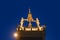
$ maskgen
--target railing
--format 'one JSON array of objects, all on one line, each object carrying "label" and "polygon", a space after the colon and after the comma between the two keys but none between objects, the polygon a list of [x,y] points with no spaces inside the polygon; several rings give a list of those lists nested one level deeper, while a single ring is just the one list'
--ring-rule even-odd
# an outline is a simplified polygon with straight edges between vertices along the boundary
[{"label": "railing", "polygon": [[[36,27],[38,28],[33,27],[29,28],[30,27],[20,27],[19,30],[24,31],[43,31],[44,29],[44,27]],[[18,28],[17,29],[18,31]]]}]

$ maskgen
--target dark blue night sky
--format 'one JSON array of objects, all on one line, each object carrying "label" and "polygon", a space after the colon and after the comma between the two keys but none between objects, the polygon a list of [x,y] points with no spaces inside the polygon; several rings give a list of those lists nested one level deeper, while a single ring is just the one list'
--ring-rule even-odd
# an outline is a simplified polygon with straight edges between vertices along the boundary
[{"label": "dark blue night sky", "polygon": [[13,34],[16,30],[17,25],[18,25],[21,18],[22,17],[26,18],[28,13],[28,8],[30,8],[32,13],[33,17],[34,18],[38,17],[41,23],[41,25],[46,24],[47,28],[46,29],[46,40],[60,40],[60,1],[58,0],[0,0],[0,40],[15,40],[15,37],[14,39]]}]

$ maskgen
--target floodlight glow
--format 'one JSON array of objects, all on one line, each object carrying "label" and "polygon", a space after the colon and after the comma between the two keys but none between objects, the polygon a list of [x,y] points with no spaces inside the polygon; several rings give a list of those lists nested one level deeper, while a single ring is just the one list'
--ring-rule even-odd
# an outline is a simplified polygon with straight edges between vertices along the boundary
[{"label": "floodlight glow", "polygon": [[16,33],[14,33],[14,37],[18,37],[18,34]]}]

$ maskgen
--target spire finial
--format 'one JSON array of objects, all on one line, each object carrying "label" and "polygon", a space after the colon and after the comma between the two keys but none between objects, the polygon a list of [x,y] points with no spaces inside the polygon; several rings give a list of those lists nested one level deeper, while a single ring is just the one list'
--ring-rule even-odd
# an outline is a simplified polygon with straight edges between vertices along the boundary
[{"label": "spire finial", "polygon": [[29,13],[31,13],[30,8],[29,9]]}]

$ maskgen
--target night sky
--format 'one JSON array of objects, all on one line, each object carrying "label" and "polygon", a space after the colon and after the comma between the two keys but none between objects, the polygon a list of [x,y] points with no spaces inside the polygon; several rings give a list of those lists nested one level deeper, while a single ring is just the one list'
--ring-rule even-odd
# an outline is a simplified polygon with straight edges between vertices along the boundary
[{"label": "night sky", "polygon": [[34,20],[37,16],[38,17],[41,23],[41,25],[46,24],[47,28],[46,26],[46,40],[60,40],[60,1],[58,0],[0,0],[0,40],[15,40],[15,37],[14,39],[13,34],[16,30],[16,28],[20,21],[21,17],[27,18],[28,12],[28,8],[32,9],[31,10],[31,14],[32,13]]}]

